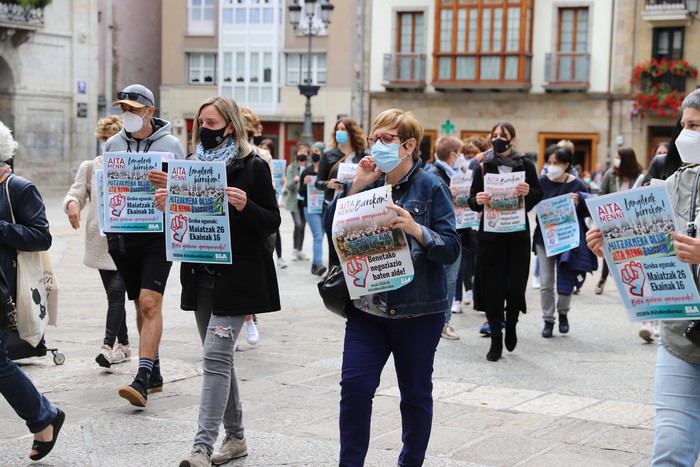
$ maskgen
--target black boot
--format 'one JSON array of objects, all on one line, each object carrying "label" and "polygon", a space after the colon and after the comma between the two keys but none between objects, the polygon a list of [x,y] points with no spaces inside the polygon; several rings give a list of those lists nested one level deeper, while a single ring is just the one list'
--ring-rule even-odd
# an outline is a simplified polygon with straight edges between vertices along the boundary
[{"label": "black boot", "polygon": [[542,332],[542,337],[546,338],[550,338],[552,337],[554,324],[553,322],[549,322],[545,321],[544,326],[544,328]]},{"label": "black boot", "polygon": [[569,326],[568,319],[567,315],[561,315],[560,313],[559,318],[559,332],[563,334],[565,334],[569,332]]},{"label": "black boot", "polygon": [[516,325],[507,323],[505,333],[505,346],[508,351],[511,352],[515,349],[517,344],[517,340]]},{"label": "black boot", "polygon": [[492,328],[491,341],[491,346],[488,353],[486,357],[488,361],[495,362],[500,359],[502,355],[503,345],[503,336],[500,332],[496,335],[494,334]]}]

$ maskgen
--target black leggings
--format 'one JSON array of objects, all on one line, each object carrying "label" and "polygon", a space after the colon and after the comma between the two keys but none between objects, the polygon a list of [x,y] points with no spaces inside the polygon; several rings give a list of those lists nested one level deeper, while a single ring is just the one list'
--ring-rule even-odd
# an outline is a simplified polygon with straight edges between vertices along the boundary
[{"label": "black leggings", "polygon": [[105,331],[104,344],[113,347],[117,339],[120,344],[129,345],[128,332],[126,323],[125,300],[126,288],[121,276],[118,271],[104,270],[100,269],[99,272],[105,290],[107,294],[108,304]]}]

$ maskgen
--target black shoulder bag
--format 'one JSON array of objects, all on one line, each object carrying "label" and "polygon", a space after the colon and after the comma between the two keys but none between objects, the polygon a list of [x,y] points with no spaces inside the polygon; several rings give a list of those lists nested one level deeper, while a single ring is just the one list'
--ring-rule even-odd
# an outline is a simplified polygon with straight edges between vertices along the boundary
[{"label": "black shoulder bag", "polygon": [[[330,269],[327,275],[318,284],[319,293],[326,308],[330,311],[344,318],[347,318],[347,312],[352,305],[347,286],[344,277],[342,266],[334,265]],[[422,168],[418,168],[405,183],[397,185],[392,187],[392,199],[396,203],[407,190],[416,178],[424,172]]]},{"label": "black shoulder bag", "polygon": [[[244,159],[243,161],[245,170],[247,187],[249,191],[249,198],[253,191],[254,183],[254,161],[256,157],[260,158],[256,153]],[[266,237],[263,242],[263,247],[265,252],[272,256],[275,248],[276,241],[276,237],[277,233],[273,233]]]}]

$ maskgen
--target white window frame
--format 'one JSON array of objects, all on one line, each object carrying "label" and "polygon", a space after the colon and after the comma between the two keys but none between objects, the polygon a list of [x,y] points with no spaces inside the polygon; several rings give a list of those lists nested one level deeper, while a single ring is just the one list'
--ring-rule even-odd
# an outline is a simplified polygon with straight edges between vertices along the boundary
[{"label": "white window frame", "polygon": [[[273,66],[274,57],[271,50],[257,50],[255,51],[240,51],[224,52],[224,54],[231,54],[230,63],[232,69],[230,73],[232,80],[224,83],[225,92],[230,89],[231,96],[238,102],[243,102],[250,106],[263,105],[275,105],[275,98],[273,78],[274,73]],[[254,73],[250,67],[257,65],[257,69]],[[269,96],[269,100],[263,101],[263,95]],[[227,71],[223,70],[223,76],[227,76]],[[269,68],[267,75],[264,71]]]},{"label": "white window frame", "polygon": [[[196,86],[203,85],[217,85],[217,75],[216,77],[217,69],[217,53],[197,52],[189,52],[187,55],[187,84]],[[212,75],[212,81],[204,81],[208,68],[204,66],[205,57],[211,57],[213,62],[211,67]],[[197,68],[203,81],[193,81],[192,76],[192,72],[195,67]]]},{"label": "white window frame", "polygon": [[[285,74],[285,84],[288,86],[295,86],[301,84],[305,84],[304,79],[307,72],[308,65],[305,58],[308,57],[309,53],[287,53],[285,56],[286,65]],[[324,85],[327,83],[327,53],[311,53],[311,85]],[[298,68],[293,68],[289,60],[293,55],[298,63]],[[290,73],[294,73],[299,77],[296,81],[290,78]],[[324,58],[325,66],[321,67],[319,64],[319,58]],[[319,81],[319,73],[323,73],[326,77],[323,81]]]},{"label": "white window frame", "polygon": [[[187,0],[187,15],[188,35],[198,35],[209,36],[215,34],[215,25],[216,7],[215,0]],[[210,19],[205,19],[206,13],[209,12],[211,17]],[[200,5],[195,5],[196,2]]]},{"label": "white window frame", "polygon": [[223,0],[223,16],[222,20],[223,24],[249,25],[273,25],[274,21],[274,16],[275,0]]}]

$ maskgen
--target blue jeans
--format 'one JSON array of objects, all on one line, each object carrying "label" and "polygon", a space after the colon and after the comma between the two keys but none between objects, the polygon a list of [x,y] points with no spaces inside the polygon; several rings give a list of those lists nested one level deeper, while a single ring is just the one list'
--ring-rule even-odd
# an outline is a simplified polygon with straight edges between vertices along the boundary
[{"label": "blue jeans", "polygon": [[313,252],[312,265],[323,265],[323,237],[324,233],[322,225],[322,214],[317,214],[309,213],[307,206],[304,209],[304,214],[307,222],[311,229],[313,237]]},{"label": "blue jeans", "polygon": [[50,425],[58,414],[57,410],[45,396],[39,392],[28,377],[13,361],[8,358],[6,349],[10,331],[0,331],[0,392],[14,410],[25,422],[30,432],[35,433],[42,431]]},{"label": "blue jeans", "polygon": [[460,254],[454,263],[444,266],[447,286],[447,291],[448,307],[444,314],[444,324],[446,325],[450,323],[452,313],[451,308],[455,295],[455,291],[459,273],[461,266],[461,261],[462,253],[460,249]]},{"label": "blue jeans", "polygon": [[352,308],[348,315],[344,343],[339,421],[340,433],[340,466],[363,466],[370,438],[372,401],[380,380],[381,373],[390,355],[393,354],[398,384],[401,396],[400,408],[402,419],[402,437],[403,447],[398,460],[400,466],[422,466],[430,436],[433,413],[432,384],[433,362],[443,325],[443,313],[437,313],[410,318],[390,319],[371,315]]},{"label": "blue jeans", "polygon": [[653,466],[691,466],[695,464],[700,450],[700,396],[700,365],[686,362],[672,355],[659,343],[657,355],[655,386],[656,424],[652,462]]}]

